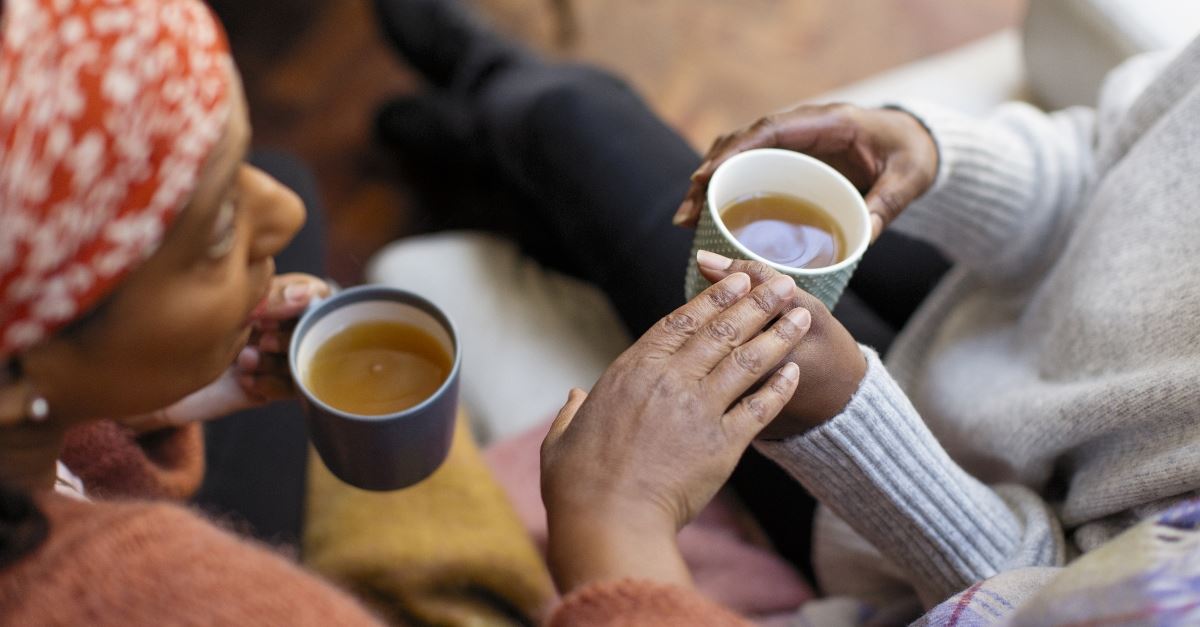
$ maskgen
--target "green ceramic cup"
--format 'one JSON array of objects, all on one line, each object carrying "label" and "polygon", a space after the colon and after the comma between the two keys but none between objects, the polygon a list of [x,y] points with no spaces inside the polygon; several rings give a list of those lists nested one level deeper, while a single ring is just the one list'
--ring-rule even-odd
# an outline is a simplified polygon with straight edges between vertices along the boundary
[{"label": "green ceramic cup", "polygon": [[[818,298],[831,310],[837,302],[870,242],[871,229],[868,211],[863,197],[847,179],[827,164],[801,153],[777,149],[755,149],[738,154],[721,164],[713,174],[707,192],[707,202],[700,215],[686,276],[685,295],[689,300],[711,285],[699,272],[695,257],[696,252],[703,249],[732,258],[760,261],[793,279],[799,287]],[[801,198],[825,210],[839,223],[846,237],[848,252],[838,263],[826,267],[810,269],[791,267],[772,262],[754,253],[737,241],[721,221],[720,210],[739,198],[758,193],[785,194]]]}]

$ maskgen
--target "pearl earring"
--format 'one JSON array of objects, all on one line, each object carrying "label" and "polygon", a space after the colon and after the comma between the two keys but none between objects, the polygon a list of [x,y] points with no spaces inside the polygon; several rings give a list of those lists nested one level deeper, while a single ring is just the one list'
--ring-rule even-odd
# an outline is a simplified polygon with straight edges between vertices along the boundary
[{"label": "pearl earring", "polygon": [[34,423],[41,423],[46,421],[49,416],[49,405],[46,399],[40,395],[36,395],[29,403],[27,412],[28,420]]}]

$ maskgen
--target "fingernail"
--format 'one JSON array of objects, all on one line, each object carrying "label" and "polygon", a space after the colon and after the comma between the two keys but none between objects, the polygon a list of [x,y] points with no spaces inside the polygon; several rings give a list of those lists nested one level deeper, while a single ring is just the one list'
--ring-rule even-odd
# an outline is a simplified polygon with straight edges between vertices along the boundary
[{"label": "fingernail", "polygon": [[311,293],[311,286],[307,283],[294,283],[286,287],[283,292],[284,300],[290,304],[300,304],[308,301]]},{"label": "fingernail", "polygon": [[708,269],[715,270],[727,270],[733,264],[733,260],[719,254],[704,250],[698,250],[696,258],[699,265]]},{"label": "fingernail", "polygon": [[785,298],[793,295],[796,286],[794,280],[786,276],[777,276],[768,283],[768,287],[773,293],[781,298]]},{"label": "fingernail", "polygon": [[677,226],[683,224],[691,214],[694,203],[689,199],[682,202],[678,210],[673,217],[672,222]]},{"label": "fingernail", "polygon": [[799,368],[797,364],[793,362],[789,362],[781,368],[780,372],[783,377],[788,380],[793,381],[798,379],[799,372]]},{"label": "fingernail", "polygon": [[240,369],[245,370],[253,370],[258,366],[259,360],[259,352],[253,347],[247,346],[241,350],[237,358],[237,364]]},{"label": "fingernail", "polygon": [[726,279],[728,287],[734,291],[741,294],[748,293],[751,285],[750,277],[744,273],[735,273]]},{"label": "fingernail", "polygon": [[711,160],[706,160],[694,171],[690,177],[690,179],[694,181],[700,177],[707,170],[711,163]]},{"label": "fingernail", "polygon": [[806,329],[811,325],[811,313],[805,308],[798,307],[785,314],[785,318],[790,322],[799,328]]},{"label": "fingernail", "polygon": [[881,216],[877,214],[871,214],[870,218],[872,227],[872,237],[874,238],[880,235],[884,226],[883,221]]}]

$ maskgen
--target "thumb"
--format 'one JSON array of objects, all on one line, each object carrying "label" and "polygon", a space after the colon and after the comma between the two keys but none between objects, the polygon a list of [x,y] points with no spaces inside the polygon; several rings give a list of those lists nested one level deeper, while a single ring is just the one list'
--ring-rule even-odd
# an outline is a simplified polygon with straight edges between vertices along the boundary
[{"label": "thumb", "polygon": [[873,242],[889,224],[898,217],[903,210],[925,190],[926,185],[914,169],[898,164],[888,163],[866,195],[865,200],[871,219]]},{"label": "thumb", "polygon": [[557,440],[565,431],[569,426],[580,407],[587,398],[589,394],[578,388],[572,388],[569,392],[567,401],[559,411],[550,428],[544,440],[543,448]]}]

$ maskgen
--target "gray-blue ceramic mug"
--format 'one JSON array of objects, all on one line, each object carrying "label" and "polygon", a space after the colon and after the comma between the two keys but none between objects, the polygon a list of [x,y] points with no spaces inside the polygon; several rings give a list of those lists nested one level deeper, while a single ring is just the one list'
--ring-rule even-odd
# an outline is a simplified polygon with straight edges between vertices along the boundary
[{"label": "gray-blue ceramic mug", "polygon": [[[367,285],[344,290],[311,306],[298,323],[289,346],[289,366],[305,405],[309,435],[322,460],[332,473],[346,483],[364,489],[382,491],[404,488],[425,479],[439,467],[448,454],[455,428],[461,348],[453,323],[444,313],[429,301],[413,293],[385,286]],[[374,321],[399,322],[415,326],[435,339],[452,359],[451,371],[439,388],[422,402],[405,410],[381,415],[360,415],[336,409],[316,397],[305,384],[307,369],[317,349],[333,336],[353,325]]]}]

